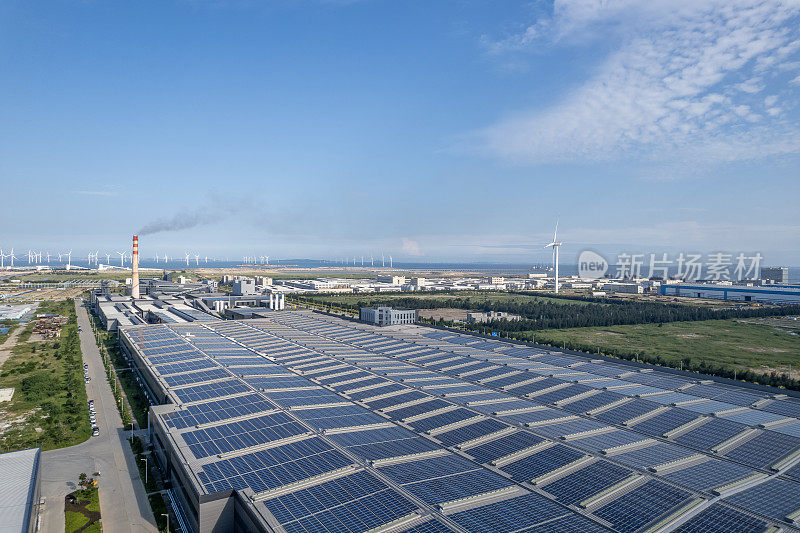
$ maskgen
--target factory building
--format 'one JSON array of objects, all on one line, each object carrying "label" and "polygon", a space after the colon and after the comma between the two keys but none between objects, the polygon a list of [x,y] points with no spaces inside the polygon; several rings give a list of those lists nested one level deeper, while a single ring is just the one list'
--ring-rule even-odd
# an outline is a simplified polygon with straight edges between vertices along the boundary
[{"label": "factory building", "polygon": [[256,287],[255,280],[248,278],[240,278],[233,282],[233,292],[232,292],[234,296],[247,296],[256,294],[257,290]]},{"label": "factory building", "polygon": [[760,276],[762,283],[768,284],[770,283],[787,285],[789,282],[789,274],[788,267],[765,267],[760,269]]},{"label": "factory building", "polygon": [[500,320],[517,321],[521,320],[521,316],[519,315],[496,311],[489,311],[487,312],[475,312],[467,313],[466,322],[469,323],[482,323],[494,320]]},{"label": "factory building", "polygon": [[386,275],[380,275],[376,277],[378,283],[385,283],[391,285],[398,285],[398,286],[406,284],[406,278],[402,276]]},{"label": "factory building", "polygon": [[168,496],[183,532],[375,531],[390,532],[581,531],[725,531],[733,523],[741,531],[795,530],[800,512],[800,402],[782,390],[717,382],[703,376],[598,359],[413,325],[388,329],[308,312],[263,312],[266,319],[121,327],[119,341],[157,404],[150,409],[148,427],[153,459],[169,482]]},{"label": "factory building", "polygon": [[660,294],[666,296],[675,296],[714,299],[734,300],[748,302],[755,302],[775,304],[800,304],[800,287],[756,286],[704,284],[672,284],[660,286]]},{"label": "factory building", "polygon": [[361,321],[379,326],[386,326],[402,324],[412,324],[416,322],[417,318],[417,310],[406,310],[394,309],[390,307],[381,306],[373,308],[361,308],[359,315]]},{"label": "factory building", "polygon": [[40,460],[41,448],[35,448],[0,454],[0,473],[2,473],[2,488],[0,488],[0,533],[34,533],[40,530]]},{"label": "factory building", "polygon": [[602,288],[604,291],[612,293],[643,294],[644,288],[641,284],[637,283],[613,282],[608,283],[603,283]]}]

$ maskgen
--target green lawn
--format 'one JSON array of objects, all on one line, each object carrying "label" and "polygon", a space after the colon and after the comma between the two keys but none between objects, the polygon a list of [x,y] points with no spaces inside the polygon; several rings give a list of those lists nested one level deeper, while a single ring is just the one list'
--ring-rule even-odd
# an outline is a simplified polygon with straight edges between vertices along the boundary
[{"label": "green lawn", "polygon": [[39,313],[56,313],[70,317],[69,323],[63,327],[61,337],[55,340],[28,341],[29,332],[34,327],[32,322],[20,336],[11,356],[4,364],[0,373],[0,388],[13,387],[15,391],[12,401],[2,405],[1,418],[12,423],[0,438],[0,452],[5,452],[39,446],[46,450],[74,445],[87,439],[90,434],[87,401],[83,377],[82,361],[73,300],[43,302],[39,309]]},{"label": "green lawn", "polygon": [[800,371],[800,336],[773,327],[734,320],[712,320],[708,321],[664,323],[661,327],[657,324],[629,325],[583,328],[555,329],[532,332],[536,341],[561,346],[566,342],[568,347],[579,345],[589,351],[611,352],[617,350],[640,353],[650,359],[659,358],[670,366],[676,366],[680,360],[688,358],[697,363],[705,360],[707,364],[718,365],[745,370],[764,371],[768,368],[781,373],[787,370],[789,364]]},{"label": "green lawn", "polygon": [[65,511],[65,533],[72,533],[78,530],[86,524],[89,520],[89,518],[79,513],[72,511]]}]

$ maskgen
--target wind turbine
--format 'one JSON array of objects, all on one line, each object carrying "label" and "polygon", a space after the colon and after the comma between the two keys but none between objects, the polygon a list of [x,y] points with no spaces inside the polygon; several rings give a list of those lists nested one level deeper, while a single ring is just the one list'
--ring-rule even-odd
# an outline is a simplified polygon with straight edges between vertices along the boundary
[{"label": "wind turbine", "polygon": [[66,253],[68,259],[67,266],[67,270],[70,270],[71,264],[71,255],[72,251],[70,249],[70,251]]},{"label": "wind turbine", "polygon": [[190,254],[187,252],[186,251],[185,256],[186,265],[187,267],[189,266],[189,262]]},{"label": "wind turbine", "polygon": [[50,256],[51,254],[49,252],[46,254],[47,258],[47,262],[49,265],[50,261]]},{"label": "wind turbine", "polygon": [[124,252],[116,252],[120,257],[120,266],[123,267],[124,267],[124,260],[126,252],[122,251]]},{"label": "wind turbine", "polygon": [[107,259],[107,263],[105,263],[110,265],[110,254],[107,253],[106,255]]},{"label": "wind turbine", "polygon": [[390,268],[393,268],[393,260],[391,254],[389,258],[390,260]]},{"label": "wind turbine", "polygon": [[166,253],[165,252],[164,258],[164,262],[167,263],[168,261],[168,257]]},{"label": "wind turbine", "polygon": [[195,254],[194,257],[196,261],[196,266],[199,266],[199,254]]},{"label": "wind turbine", "polygon": [[10,256],[5,255],[2,249],[0,249],[0,269],[3,269],[4,267],[4,259]]},{"label": "wind turbine", "polygon": [[381,260],[381,266],[384,267],[385,267],[385,257],[383,252],[382,251]]},{"label": "wind turbine", "polygon": [[15,261],[16,257],[14,254],[14,249],[12,248],[10,253],[11,265],[10,265],[13,269],[14,263],[14,259]]},{"label": "wind turbine", "polygon": [[29,249],[27,253],[28,261],[29,266],[32,262],[33,252]]},{"label": "wind turbine", "polygon": [[558,218],[556,223],[553,241],[545,246],[545,248],[549,247],[553,247],[554,278],[554,293],[557,294],[559,287],[558,269],[559,261],[559,248],[563,243],[557,240]]},{"label": "wind turbine", "polygon": [[205,264],[208,264],[208,258],[209,257],[205,256]]}]

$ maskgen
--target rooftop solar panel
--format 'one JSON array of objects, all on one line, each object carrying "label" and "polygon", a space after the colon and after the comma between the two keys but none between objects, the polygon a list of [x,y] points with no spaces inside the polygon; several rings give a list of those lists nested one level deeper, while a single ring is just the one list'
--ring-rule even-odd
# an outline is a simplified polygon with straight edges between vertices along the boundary
[{"label": "rooftop solar panel", "polygon": [[540,495],[533,493],[529,493],[524,495],[454,514],[450,518],[468,531],[482,532],[497,531],[519,531],[536,525],[548,523],[554,519],[564,517],[570,514],[568,510]]},{"label": "rooftop solar panel", "polygon": [[556,497],[559,502],[568,505],[575,505],[631,476],[633,471],[603,460],[591,464],[555,481],[544,486],[543,490]]},{"label": "rooftop solar panel", "polygon": [[616,530],[623,532],[633,532],[652,522],[690,498],[689,492],[676,488],[655,480],[650,480],[643,485],[594,511],[595,515],[611,523]]},{"label": "rooftop solar panel", "polygon": [[760,519],[736,510],[722,504],[716,503],[703,511],[679,527],[674,531],[682,533],[757,533],[765,531],[768,525],[766,521]]}]

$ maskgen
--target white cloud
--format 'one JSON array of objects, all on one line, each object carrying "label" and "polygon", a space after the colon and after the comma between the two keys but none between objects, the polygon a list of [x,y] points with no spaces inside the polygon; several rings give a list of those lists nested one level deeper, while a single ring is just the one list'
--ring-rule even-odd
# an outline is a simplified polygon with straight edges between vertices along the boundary
[{"label": "white cloud", "polygon": [[[764,78],[771,76],[774,81],[783,64],[796,60],[800,47],[800,3],[796,0],[651,0],[643,3],[638,0],[555,0],[553,16],[535,23],[520,35],[497,42],[493,51],[545,44],[552,45],[591,46],[595,40],[618,43],[616,50],[603,60],[596,73],[552,107],[523,112],[500,121],[476,134],[480,147],[491,154],[515,161],[535,163],[576,160],[612,160],[624,157],[664,160],[714,163],[800,152],[800,127],[781,122],[773,102],[765,104],[756,95],[765,88]],[[780,88],[795,91],[782,78]]]},{"label": "white cloud", "polygon": [[402,251],[408,255],[414,256],[418,256],[422,255],[418,242],[404,237],[402,239]]}]

